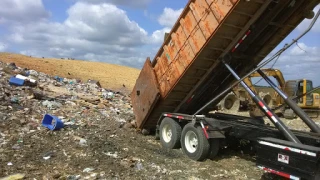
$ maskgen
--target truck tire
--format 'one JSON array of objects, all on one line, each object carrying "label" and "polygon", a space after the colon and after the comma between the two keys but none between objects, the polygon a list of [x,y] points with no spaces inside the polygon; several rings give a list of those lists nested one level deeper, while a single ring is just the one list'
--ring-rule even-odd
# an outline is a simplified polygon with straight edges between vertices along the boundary
[{"label": "truck tire", "polygon": [[210,145],[208,139],[207,140],[202,129],[200,126],[195,126],[191,123],[189,123],[183,128],[181,138],[181,144],[183,152],[190,158],[197,161],[203,161],[208,157],[210,149]]},{"label": "truck tire", "polygon": [[162,121],[160,125],[160,141],[162,146],[166,148],[171,149],[180,148],[180,140],[182,128],[181,128],[180,124],[171,118],[165,117]]},{"label": "truck tire", "polygon": [[268,94],[264,95],[263,97],[261,97],[266,104],[268,106],[269,106],[271,109],[273,105],[272,104],[272,97]]},{"label": "truck tire", "polygon": [[220,143],[219,139],[211,139],[209,140],[210,144],[210,147],[209,154],[208,158],[212,160],[216,157],[219,151],[220,147]]},{"label": "truck tire", "polygon": [[221,108],[224,112],[228,113],[231,113],[238,112],[240,105],[240,101],[236,95],[232,93],[228,94],[221,102]]},{"label": "truck tire", "polygon": [[295,119],[297,117],[293,110],[291,109],[286,109],[283,114],[284,116],[284,118],[289,119]]}]

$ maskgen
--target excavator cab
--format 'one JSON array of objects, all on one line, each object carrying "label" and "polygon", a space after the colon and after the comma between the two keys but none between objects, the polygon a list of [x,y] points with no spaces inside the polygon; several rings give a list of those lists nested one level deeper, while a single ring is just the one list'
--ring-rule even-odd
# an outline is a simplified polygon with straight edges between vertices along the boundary
[{"label": "excavator cab", "polygon": [[[314,93],[309,93],[311,94],[307,94],[306,97],[306,101],[305,106],[312,106],[314,105],[314,101],[313,96]],[[313,88],[312,81],[306,80],[306,88],[304,93],[306,93],[312,90]]]},{"label": "excavator cab", "polygon": [[297,83],[297,90],[295,94],[295,96],[300,96],[305,94],[306,95],[300,98],[299,98],[298,102],[302,107],[313,106],[314,104],[313,94],[312,93],[308,94],[307,95],[306,93],[312,90],[313,88],[312,81],[303,79],[304,80],[298,80]]},{"label": "excavator cab", "polygon": [[[313,89],[313,84],[311,80],[302,79],[298,80],[290,80],[286,81],[284,90],[287,95],[292,98],[295,97],[301,97],[295,100],[299,107],[303,109],[310,117],[315,118],[319,116],[320,103],[319,98],[319,94],[317,93],[307,93]],[[287,117],[295,117],[293,111],[287,111],[287,108],[285,112],[284,111],[284,116]]]}]

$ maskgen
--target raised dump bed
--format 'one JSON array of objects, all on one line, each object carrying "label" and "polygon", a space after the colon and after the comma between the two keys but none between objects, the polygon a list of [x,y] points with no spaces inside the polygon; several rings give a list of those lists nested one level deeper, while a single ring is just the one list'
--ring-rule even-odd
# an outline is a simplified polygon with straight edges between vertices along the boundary
[{"label": "raised dump bed", "polygon": [[[267,0],[190,0],[158,52],[152,62],[148,58],[145,63],[134,88],[131,95],[133,107],[137,122],[139,128],[154,129],[160,116],[164,112],[176,112],[189,114],[193,113],[214,97],[220,93],[235,81],[234,77],[230,73],[222,64],[221,60],[227,61],[238,74],[243,75],[247,73],[264,59],[304,18],[312,18],[312,10],[320,1],[318,0],[283,0],[279,1]],[[203,111],[204,114],[209,111],[212,106]],[[219,100],[212,103],[213,107]]]}]

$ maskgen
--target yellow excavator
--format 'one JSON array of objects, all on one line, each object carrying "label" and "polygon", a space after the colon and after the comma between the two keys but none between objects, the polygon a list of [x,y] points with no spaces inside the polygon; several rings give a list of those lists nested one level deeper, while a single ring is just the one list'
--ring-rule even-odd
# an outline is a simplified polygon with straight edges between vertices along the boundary
[{"label": "yellow excavator", "polygon": [[[267,76],[272,76],[278,83],[279,88],[285,92],[290,98],[302,96],[295,100],[299,107],[306,111],[307,114],[311,117],[318,117],[320,110],[320,95],[317,93],[306,93],[313,89],[313,84],[311,80],[303,79],[295,80],[291,80],[285,81],[285,80],[281,71],[277,69],[267,68],[269,69],[261,69]],[[236,111],[248,111],[249,109],[250,116],[255,116],[255,117],[263,115],[259,108],[253,103],[251,99],[245,90],[240,86],[234,88],[232,92],[227,95],[220,103],[221,109],[227,112]],[[261,77],[258,72],[252,74],[244,80],[249,87],[254,91],[273,109],[280,106],[284,104],[284,100],[270,87],[255,86],[252,82],[252,77]],[[280,116],[290,119],[296,117],[295,113],[292,110],[285,106],[275,111]]]}]

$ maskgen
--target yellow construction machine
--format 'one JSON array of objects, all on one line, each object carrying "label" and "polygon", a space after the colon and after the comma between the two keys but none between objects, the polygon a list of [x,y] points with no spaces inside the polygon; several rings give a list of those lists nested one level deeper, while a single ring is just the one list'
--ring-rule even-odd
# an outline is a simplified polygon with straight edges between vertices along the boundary
[{"label": "yellow construction machine", "polygon": [[[291,80],[285,81],[285,80],[281,71],[277,69],[267,68],[269,69],[261,69],[265,74],[270,77],[274,77],[280,89],[286,93],[290,98],[296,97],[300,97],[295,100],[299,107],[306,111],[310,117],[318,117],[320,110],[320,95],[317,93],[307,93],[313,89],[313,84],[311,80],[303,79],[295,80]],[[262,116],[262,112],[260,110],[252,100],[242,86],[238,86],[232,89],[234,90],[226,96],[220,103],[221,110],[228,112],[241,111],[249,111],[251,116]],[[278,93],[273,90],[273,88],[269,87],[257,86],[252,83],[252,78],[257,77],[261,77],[258,72],[252,74],[244,80],[249,87],[254,91],[273,109],[274,109],[284,104],[284,100],[280,97]],[[280,116],[290,119],[296,117],[293,111],[285,106],[275,111]]]}]

